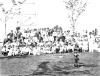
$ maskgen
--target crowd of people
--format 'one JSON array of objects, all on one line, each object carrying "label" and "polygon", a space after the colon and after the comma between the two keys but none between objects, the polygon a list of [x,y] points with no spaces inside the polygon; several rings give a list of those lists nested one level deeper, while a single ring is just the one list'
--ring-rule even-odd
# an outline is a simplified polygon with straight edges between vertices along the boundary
[{"label": "crowd of people", "polygon": [[64,31],[63,31],[61,27],[57,26],[56,27],[49,29],[51,28],[47,28],[33,29],[27,29],[22,31],[24,32],[19,31],[22,29],[20,27],[16,27],[16,30],[15,31],[11,30],[11,32],[7,34],[7,38],[4,39],[3,43],[2,54],[5,56],[16,56],[21,55],[19,56],[24,55],[38,55],[43,54],[64,53],[68,53],[76,51],[79,52],[83,52],[82,46],[81,48],[75,39],[73,38],[75,37],[68,37]]}]

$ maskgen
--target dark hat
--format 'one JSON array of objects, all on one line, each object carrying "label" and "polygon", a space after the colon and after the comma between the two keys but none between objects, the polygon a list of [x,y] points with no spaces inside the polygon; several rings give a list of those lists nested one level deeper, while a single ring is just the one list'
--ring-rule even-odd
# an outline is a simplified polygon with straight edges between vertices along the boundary
[{"label": "dark hat", "polygon": [[16,27],[16,30],[20,30],[20,27]]}]

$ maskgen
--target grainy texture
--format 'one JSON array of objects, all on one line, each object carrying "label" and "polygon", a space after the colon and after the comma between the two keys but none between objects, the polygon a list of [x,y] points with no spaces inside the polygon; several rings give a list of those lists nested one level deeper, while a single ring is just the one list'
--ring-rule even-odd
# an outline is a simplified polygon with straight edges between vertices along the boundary
[{"label": "grainy texture", "polygon": [[1,63],[0,70],[0,76],[67,76],[65,75],[70,76],[99,76],[100,72],[100,53],[83,53],[79,54],[80,61],[79,62],[80,67],[78,68],[74,67],[73,65],[74,63],[73,54],[69,53],[71,54],[46,54],[38,56],[30,56],[22,58],[8,58],[10,59],[6,58],[0,57],[0,65]]}]

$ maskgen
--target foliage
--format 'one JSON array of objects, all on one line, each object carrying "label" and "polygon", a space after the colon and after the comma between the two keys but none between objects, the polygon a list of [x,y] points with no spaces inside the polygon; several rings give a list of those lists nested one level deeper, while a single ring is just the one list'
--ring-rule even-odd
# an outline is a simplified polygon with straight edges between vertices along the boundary
[{"label": "foliage", "polygon": [[78,17],[84,12],[87,5],[86,1],[85,3],[81,0],[68,0],[70,1],[65,1],[66,7],[66,9],[70,10],[70,13],[68,17],[69,17],[71,24],[73,28],[73,32],[75,28],[75,24]]}]

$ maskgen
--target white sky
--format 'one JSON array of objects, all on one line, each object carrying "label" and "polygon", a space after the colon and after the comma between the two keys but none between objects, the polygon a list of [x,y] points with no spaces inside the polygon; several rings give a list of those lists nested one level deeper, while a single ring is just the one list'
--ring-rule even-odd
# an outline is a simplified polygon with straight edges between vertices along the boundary
[{"label": "white sky", "polygon": [[[8,27],[7,29],[8,31],[15,28],[15,26],[20,25],[24,25],[33,24],[35,28],[36,27],[52,27],[56,25],[62,26],[64,30],[69,29],[70,26],[71,28],[70,23],[68,18],[67,9],[66,10],[65,5],[63,1],[64,0],[26,0],[26,3],[31,3],[35,2],[35,4],[24,4],[20,6],[16,6],[16,8],[19,7],[21,7],[21,12],[25,14],[32,14],[36,13],[36,16],[32,15],[24,16],[17,15],[15,16],[11,16],[13,17],[12,19],[10,18],[7,22],[7,27]],[[100,15],[100,0],[87,0],[87,6],[86,11],[82,13],[79,17],[76,26],[77,24],[76,28],[79,32],[80,31],[84,29],[86,29],[90,30],[95,28],[96,27],[100,28],[100,23],[99,19]],[[0,32],[0,39],[4,37],[4,19],[5,17],[3,13],[2,14],[2,10],[0,7],[0,27],[1,25]],[[11,8],[12,4],[11,2],[8,2],[12,0],[0,0],[4,5],[2,6],[7,10],[9,10]],[[21,23],[17,24],[17,22],[18,21]],[[34,25],[35,24],[37,25]]]}]

